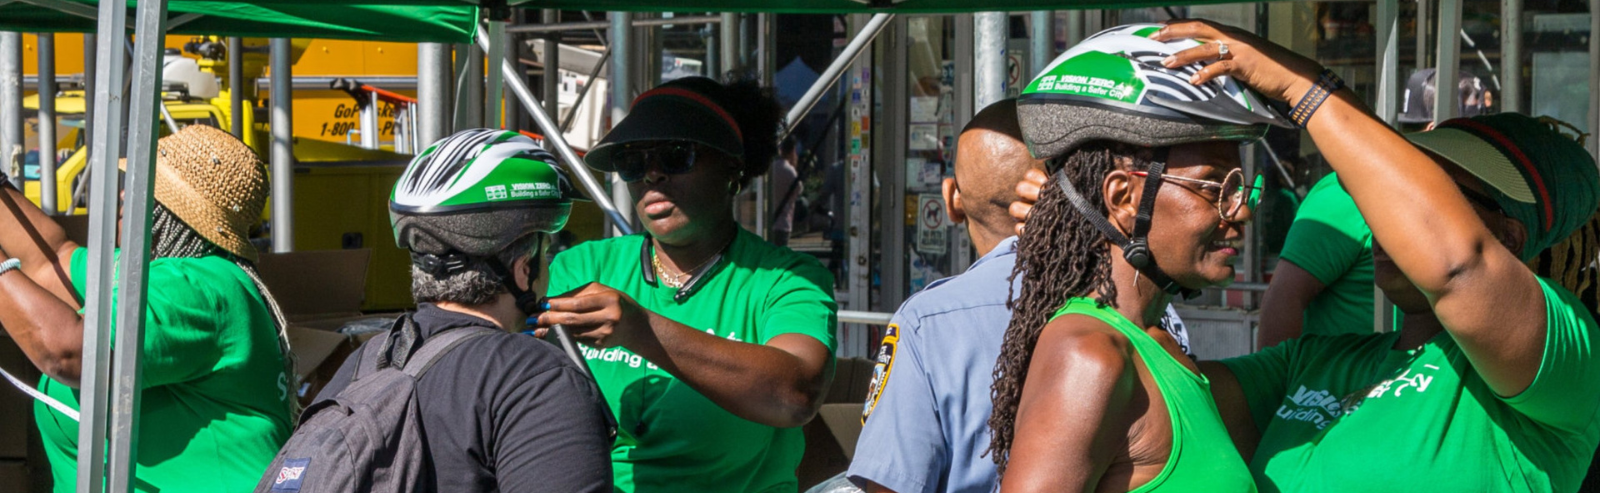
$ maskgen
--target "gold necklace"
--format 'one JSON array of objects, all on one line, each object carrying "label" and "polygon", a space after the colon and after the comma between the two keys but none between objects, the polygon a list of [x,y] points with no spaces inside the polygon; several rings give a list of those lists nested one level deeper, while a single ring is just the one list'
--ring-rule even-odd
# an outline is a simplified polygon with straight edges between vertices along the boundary
[{"label": "gold necklace", "polygon": [[[652,264],[663,283],[669,287],[677,289],[683,287],[689,279],[692,272],[697,272],[702,268],[720,258],[721,251],[726,248],[726,243],[718,252],[695,267],[675,274],[669,272],[660,261],[658,248],[652,245]],[[729,242],[731,245],[732,238]]]}]

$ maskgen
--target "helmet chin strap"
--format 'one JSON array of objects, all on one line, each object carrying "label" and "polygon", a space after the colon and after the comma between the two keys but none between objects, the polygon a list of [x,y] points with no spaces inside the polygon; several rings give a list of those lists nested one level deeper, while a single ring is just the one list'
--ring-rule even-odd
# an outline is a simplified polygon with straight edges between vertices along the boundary
[{"label": "helmet chin strap", "polygon": [[[542,307],[546,298],[528,290],[524,289],[517,285],[515,277],[510,270],[499,258],[492,257],[487,259],[487,263],[499,278],[502,284],[514,298],[515,305],[523,313],[531,317],[543,312]],[[524,269],[530,285],[538,278],[538,270],[525,265]]]},{"label": "helmet chin strap", "polygon": [[1076,210],[1086,218],[1107,238],[1122,248],[1124,259],[1166,293],[1187,299],[1197,295],[1199,291],[1183,287],[1159,268],[1149,247],[1148,236],[1156,196],[1162,181],[1166,158],[1166,148],[1157,148],[1157,153],[1148,170],[1131,237],[1125,235],[1111,224],[1108,219],[1073,187],[1064,169],[1057,170],[1053,178]]}]

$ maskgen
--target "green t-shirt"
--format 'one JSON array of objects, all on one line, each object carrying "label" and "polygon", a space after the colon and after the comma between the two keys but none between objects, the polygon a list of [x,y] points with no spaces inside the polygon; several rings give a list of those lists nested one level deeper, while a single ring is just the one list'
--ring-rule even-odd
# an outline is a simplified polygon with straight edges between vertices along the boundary
[{"label": "green t-shirt", "polygon": [[1352,199],[1339,183],[1336,174],[1328,174],[1311,189],[1298,211],[1279,257],[1306,271],[1323,283],[1325,288],[1307,307],[1304,316],[1302,335],[1372,334],[1374,306],[1372,243],[1371,231]]},{"label": "green t-shirt", "polygon": [[[612,451],[616,489],[621,493],[675,491],[750,493],[798,490],[796,471],[805,446],[801,428],[776,428],[749,421],[731,414],[659,367],[624,348],[596,349],[585,347],[583,352],[618,422],[618,436]],[[832,275],[813,258],[768,244],[742,228],[723,256],[697,281],[698,289],[687,296],[679,296],[679,290],[644,278],[650,259],[643,234],[586,242],[556,256],[550,269],[550,294],[565,293],[595,281],[626,293],[645,308],[674,321],[735,341],[762,344],[781,334],[796,333],[813,337],[829,348],[830,355],[835,345],[836,310]]]},{"label": "green t-shirt", "polygon": [[[1093,317],[1118,330],[1127,340],[1147,369],[1166,408],[1171,425],[1172,443],[1168,460],[1159,475],[1129,493],[1188,492],[1222,492],[1241,493],[1257,491],[1248,470],[1227,431],[1211,394],[1209,378],[1192,371],[1177,360],[1158,342],[1114,309],[1101,306],[1093,298],[1070,298],[1050,319],[1073,314]],[[1134,371],[1130,365],[1126,371]]]},{"label": "green t-shirt", "polygon": [[[275,328],[266,305],[248,275],[226,258],[211,256],[199,258],[162,258],[149,262],[147,313],[141,356],[141,415],[134,486],[139,492],[239,492],[253,489],[291,431],[288,400],[292,398]],[[35,403],[35,413],[57,492],[76,491],[78,423],[41,403]],[[45,376],[38,389],[77,410],[79,391]],[[80,248],[73,254],[70,275],[76,290],[84,296],[87,283],[88,250]]]},{"label": "green t-shirt", "polygon": [[1595,419],[1600,406],[1600,337],[1593,317],[1571,293],[1540,278],[1546,303],[1547,335],[1538,375],[1528,388],[1514,397],[1498,397],[1485,383],[1449,334],[1444,331],[1416,350],[1393,350],[1400,333],[1302,337],[1254,354],[1223,361],[1239,380],[1262,438],[1250,466],[1262,492],[1427,491],[1524,492],[1576,491],[1600,442],[1600,422]]}]

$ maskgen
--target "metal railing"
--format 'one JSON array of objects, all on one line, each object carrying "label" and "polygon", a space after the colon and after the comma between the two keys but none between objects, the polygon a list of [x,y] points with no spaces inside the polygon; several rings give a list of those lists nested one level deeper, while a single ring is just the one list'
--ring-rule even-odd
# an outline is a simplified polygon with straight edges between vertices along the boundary
[{"label": "metal railing", "polygon": [[356,80],[343,78],[334,78],[328,84],[330,88],[347,92],[357,101],[359,112],[359,125],[344,132],[346,137],[346,143],[353,145],[352,136],[360,135],[360,147],[371,149],[380,149],[383,132],[379,122],[380,109],[384,103],[394,107],[393,118],[393,136],[392,145],[394,152],[405,154],[415,154],[421,150],[416,120],[418,100],[414,98],[366,84]]}]

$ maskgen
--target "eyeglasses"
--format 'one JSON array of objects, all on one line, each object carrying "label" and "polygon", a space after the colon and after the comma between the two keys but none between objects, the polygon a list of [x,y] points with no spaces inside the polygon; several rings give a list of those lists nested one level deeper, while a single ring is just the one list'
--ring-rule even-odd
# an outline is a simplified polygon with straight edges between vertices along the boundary
[{"label": "eyeglasses", "polygon": [[696,159],[696,147],[693,143],[674,142],[663,143],[625,144],[613,157],[615,170],[625,182],[636,182],[642,180],[652,164],[658,165],[663,172],[670,175],[683,174],[692,170]]},{"label": "eyeglasses", "polygon": [[[1208,193],[1216,195],[1215,203],[1220,218],[1227,222],[1238,222],[1246,205],[1254,209],[1259,201],[1263,180],[1261,176],[1254,177],[1253,185],[1244,185],[1245,180],[1243,170],[1235,169],[1228,173],[1222,182],[1196,179],[1170,175],[1162,175],[1163,180],[1196,185]],[[1148,178],[1148,172],[1136,171],[1134,175]],[[1200,191],[1189,190],[1203,195]]]}]

